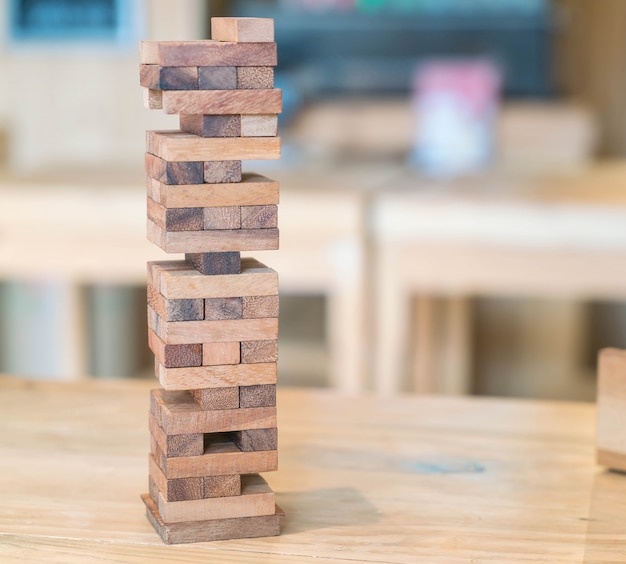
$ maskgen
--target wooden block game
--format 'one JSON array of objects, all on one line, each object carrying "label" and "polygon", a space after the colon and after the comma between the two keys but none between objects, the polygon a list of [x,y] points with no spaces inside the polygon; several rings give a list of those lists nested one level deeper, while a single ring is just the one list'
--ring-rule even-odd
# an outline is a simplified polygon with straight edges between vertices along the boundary
[{"label": "wooden block game", "polygon": [[274,88],[276,57],[273,20],[258,18],[212,18],[212,41],[143,41],[140,46],[140,78],[145,107],[179,115],[180,131],[147,131],[145,156],[148,239],[169,253],[184,253],[185,260],[149,262],[147,274],[149,345],[155,357],[155,375],[162,387],[151,391],[149,421],[148,493],[142,496],[149,521],[167,544],[279,535],[281,514],[271,489],[260,473],[278,469],[278,436],[276,406],[279,295],[277,273],[251,257],[241,257],[242,252],[278,249],[278,182],[243,170],[242,161],[280,158],[277,115],[282,105],[281,91]]},{"label": "wooden block game", "polygon": [[624,413],[626,413],[626,351],[612,348],[600,350],[598,366],[597,419],[597,463],[611,469],[626,472],[626,427],[624,423]]}]

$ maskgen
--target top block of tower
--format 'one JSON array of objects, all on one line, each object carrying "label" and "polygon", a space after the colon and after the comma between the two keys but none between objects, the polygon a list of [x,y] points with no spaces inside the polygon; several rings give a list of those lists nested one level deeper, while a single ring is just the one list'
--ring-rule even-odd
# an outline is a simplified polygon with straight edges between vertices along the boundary
[{"label": "top block of tower", "polygon": [[243,43],[259,43],[274,42],[274,20],[267,18],[211,18],[211,36],[213,40],[217,41]]}]

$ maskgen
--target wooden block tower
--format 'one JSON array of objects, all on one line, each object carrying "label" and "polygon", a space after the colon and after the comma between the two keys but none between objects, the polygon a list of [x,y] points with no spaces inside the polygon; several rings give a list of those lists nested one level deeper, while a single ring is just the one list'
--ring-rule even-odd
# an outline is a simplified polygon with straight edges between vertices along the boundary
[{"label": "wooden block tower", "polygon": [[143,495],[149,520],[167,544],[278,535],[280,513],[271,490],[259,473],[277,470],[276,388],[278,343],[278,274],[253,258],[241,258],[241,252],[278,249],[277,208],[279,193],[278,183],[262,176],[242,173],[242,160],[280,158],[280,140],[277,136],[277,115],[281,110],[281,91],[274,88],[274,69],[277,59],[273,20],[252,18],[212,18],[212,41],[141,42],[140,84],[144,87],[146,107],[180,115],[180,131],[148,131],[146,151],[148,238],[167,252],[185,254],[185,260],[148,263],[148,305],[149,345],[155,356],[155,371],[163,389],[152,390],[149,423],[152,450],[149,459],[149,494]]},{"label": "wooden block tower", "polygon": [[626,351],[612,348],[600,350],[598,368],[597,417],[597,463],[626,473]]}]

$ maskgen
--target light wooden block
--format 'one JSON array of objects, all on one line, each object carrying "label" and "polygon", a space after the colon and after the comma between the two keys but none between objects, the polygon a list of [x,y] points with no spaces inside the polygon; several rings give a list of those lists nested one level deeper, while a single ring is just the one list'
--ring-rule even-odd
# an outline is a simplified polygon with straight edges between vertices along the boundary
[{"label": "light wooden block", "polygon": [[597,406],[597,462],[614,470],[626,471],[626,351],[609,348],[601,350],[599,356]]},{"label": "light wooden block", "polygon": [[146,173],[149,177],[153,178],[166,185],[194,185],[203,184],[204,180],[204,162],[199,161],[193,162],[168,162],[150,153],[145,153],[145,167]]},{"label": "light wooden block", "polygon": [[204,213],[202,208],[167,208],[156,202],[150,198],[147,198],[147,214],[148,218],[161,228],[169,232],[180,231],[195,231],[204,229]]},{"label": "light wooden block", "polygon": [[204,163],[204,181],[209,184],[230,183],[239,183],[242,179],[242,164],[240,160],[224,161],[208,161]]},{"label": "light wooden block", "polygon": [[204,452],[204,435],[201,433],[170,435],[166,434],[160,426],[153,415],[149,415],[149,429],[152,437],[165,457],[170,458],[184,456],[201,456]]},{"label": "light wooden block", "polygon": [[278,317],[279,313],[279,295],[274,295],[272,296],[247,296],[242,298],[242,317],[246,319],[257,318],[267,318]]},{"label": "light wooden block", "polygon": [[274,41],[274,20],[270,18],[253,18],[231,17],[215,17],[211,19],[211,40],[218,41],[242,43],[261,43]]},{"label": "light wooden block", "polygon": [[191,115],[183,114],[179,116],[180,130],[203,137],[211,137],[215,138],[224,137],[241,137],[241,115]]},{"label": "light wooden block", "polygon": [[[199,72],[197,67],[164,67],[157,65],[140,65],[140,85],[149,89],[156,90],[191,90],[198,89],[199,85]],[[235,77],[234,84],[237,85],[237,75],[235,69]]]},{"label": "light wooden block", "polygon": [[271,160],[280,158],[280,138],[276,137],[246,138],[206,138],[180,131],[147,131],[147,146],[148,152],[168,162],[255,160]]},{"label": "light wooden block", "polygon": [[276,405],[276,384],[262,384],[260,385],[245,385],[241,386],[239,392],[240,392],[239,405],[242,408],[265,407],[272,407]]},{"label": "light wooden block", "polygon": [[267,229],[206,230],[200,231],[170,232],[166,231],[150,220],[147,220],[147,236],[149,241],[157,245],[167,253],[193,253],[273,250],[277,250],[279,246],[279,233],[277,228]]},{"label": "light wooden block", "polygon": [[196,253],[185,253],[185,261],[191,265],[199,272],[204,275],[226,275],[239,274],[241,270],[241,261],[240,252],[237,251],[233,252]]},{"label": "light wooden block", "polygon": [[237,70],[237,79],[236,84],[238,89],[274,89],[274,67],[239,67]]},{"label": "light wooden block", "polygon": [[208,230],[222,230],[239,229],[242,227],[241,214],[241,208],[238,206],[226,206],[224,207],[219,207],[203,208],[203,229]]},{"label": "light wooden block", "polygon": [[278,437],[277,428],[271,429],[262,429],[238,431],[233,433],[235,445],[243,452],[270,451],[278,450]]},{"label": "light wooden block", "polygon": [[276,536],[280,534],[280,517],[285,514],[277,505],[273,515],[231,519],[165,524],[160,516],[157,507],[148,494],[144,494],[140,497],[146,506],[146,516],[165,544],[178,544],[198,542],[207,542],[221,540]]},{"label": "light wooden block", "polygon": [[[240,212],[241,222],[241,228],[246,229],[261,229],[276,228],[278,225],[278,209],[276,205],[267,205],[263,206],[246,206],[242,207]],[[195,208],[187,208],[191,210]]]},{"label": "light wooden block", "polygon": [[277,362],[278,356],[278,340],[261,340],[259,341],[245,341],[241,342],[241,363],[270,363]]},{"label": "light wooden block", "polygon": [[204,309],[205,315],[204,319],[213,321],[229,319],[243,319],[244,302],[244,298],[240,297],[232,297],[230,298],[210,298],[205,300],[205,305]]},{"label": "light wooden block", "polygon": [[276,44],[271,42],[244,43],[222,42],[207,40],[198,40],[194,41],[140,41],[140,63],[173,67],[200,66],[277,66],[277,53]]},{"label": "light wooden block", "polygon": [[158,417],[157,421],[167,434],[196,433],[216,433],[258,428],[262,429],[276,427],[276,407],[252,408],[214,411],[202,410],[188,391],[172,391],[160,389],[151,390],[152,401]]},{"label": "light wooden block", "polygon": [[205,388],[192,390],[191,392],[197,404],[204,410],[212,410],[235,409],[239,408],[239,389],[237,386],[234,387]]},{"label": "light wooden block", "polygon": [[212,91],[208,90],[188,91],[160,91],[160,100],[153,102],[154,107],[160,105],[166,114],[232,115],[237,114],[247,115],[254,114],[279,114],[282,110],[282,91],[278,89],[269,89],[265,90],[218,90]]},{"label": "light wooden block", "polygon": [[242,115],[240,124],[241,136],[244,137],[273,137],[278,135],[278,115]]},{"label": "light wooden block", "polygon": [[207,366],[230,365],[240,363],[240,342],[226,342],[224,343],[204,343],[202,346],[202,365]]},{"label": "light wooden block", "polygon": [[162,91],[146,88],[142,88],[143,92],[143,104],[146,109],[163,109]]},{"label": "light wooden block", "polygon": [[220,183],[192,185],[170,185],[149,179],[149,193],[153,200],[168,208],[196,208],[230,206],[250,206],[279,204],[279,186],[278,182],[257,174],[243,174],[241,182],[237,184],[227,185]]},{"label": "light wooden block", "polygon": [[201,366],[203,362],[203,345],[197,344],[167,345],[153,331],[149,329],[148,334],[148,339],[149,347],[160,364],[167,368],[181,368],[186,367]]},{"label": "light wooden block", "polygon": [[175,368],[166,368],[160,364],[156,365],[155,371],[161,385],[167,390],[192,390],[200,388],[206,388],[229,387],[254,384],[275,384],[277,380],[277,372],[276,363],[267,362],[254,364],[233,364],[195,367]]}]

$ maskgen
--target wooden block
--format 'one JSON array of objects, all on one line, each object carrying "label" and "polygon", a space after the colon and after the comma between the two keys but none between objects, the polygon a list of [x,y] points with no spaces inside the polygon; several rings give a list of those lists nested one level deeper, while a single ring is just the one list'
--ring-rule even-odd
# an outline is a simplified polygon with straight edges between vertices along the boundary
[{"label": "wooden block", "polygon": [[175,435],[167,435],[159,425],[153,415],[149,416],[149,429],[152,437],[165,457],[168,458],[184,456],[198,456],[204,454],[204,435],[201,433],[181,434]]},{"label": "wooden block", "polygon": [[[164,112],[168,114],[233,115],[238,114],[246,115],[255,114],[279,114],[282,110],[282,91],[276,88],[260,90],[208,90],[186,91],[161,91],[161,98],[160,103]],[[156,106],[160,102],[155,102]]]},{"label": "wooden block", "polygon": [[204,221],[204,214],[202,208],[167,208],[147,197],[147,215],[149,219],[163,229],[170,232],[181,231],[195,231],[203,229]]},{"label": "wooden block", "polygon": [[158,510],[164,523],[169,523],[247,517],[273,514],[275,509],[274,494],[265,481],[258,475],[241,477],[241,495],[201,500],[194,500],[178,502],[166,502],[161,494],[159,494],[158,503]]},{"label": "wooden block", "polygon": [[241,208],[237,206],[228,206],[224,207],[219,207],[203,208],[203,229],[207,230],[240,229],[241,227]]},{"label": "wooden block", "polygon": [[[241,218],[241,228],[246,229],[257,229],[276,228],[278,224],[278,209],[276,205],[267,205],[263,206],[246,206],[242,207],[240,212]],[[187,208],[191,210],[196,208]]]},{"label": "wooden block", "polygon": [[246,319],[257,318],[267,318],[278,317],[279,313],[279,298],[278,294],[273,296],[247,296],[242,298],[242,317]]},{"label": "wooden block", "polygon": [[612,469],[626,472],[626,427],[624,423],[624,415],[626,411],[626,351],[612,348],[600,350],[598,374],[597,411],[597,462]]},{"label": "wooden block", "polygon": [[239,387],[221,387],[219,388],[211,388],[195,389],[191,392],[196,402],[204,410],[212,410],[235,409],[239,408]]},{"label": "wooden block", "polygon": [[269,451],[277,450],[278,440],[277,428],[269,429],[244,430],[233,433],[235,443],[242,452]]},{"label": "wooden block", "polygon": [[150,220],[147,220],[147,236],[149,241],[157,245],[167,253],[195,253],[218,252],[269,250],[277,250],[279,245],[279,233],[277,228],[267,229],[208,230],[201,231],[167,232]]},{"label": "wooden block", "polygon": [[[163,496],[166,501],[181,501],[204,498],[203,491],[203,478],[198,477],[174,479],[168,480],[163,473],[156,461],[153,454],[149,454],[149,476]],[[239,495],[236,493],[229,493],[225,495]],[[223,477],[215,477],[218,479]]]},{"label": "wooden block", "polygon": [[256,174],[243,174],[240,183],[225,185],[221,183],[209,183],[201,185],[181,185],[171,186],[155,181],[150,181],[149,193],[154,200],[169,208],[238,206],[270,205],[279,203],[279,184],[275,181]]},{"label": "wooden block", "polygon": [[198,271],[204,275],[228,275],[239,274],[241,270],[241,261],[240,252],[234,252],[198,253],[185,253],[185,261],[194,267]]},{"label": "wooden block", "polygon": [[275,384],[277,380],[276,362],[254,364],[237,364],[179,368],[166,368],[160,364],[156,364],[155,371],[160,383],[166,390],[192,390],[202,388],[230,387],[255,384]]},{"label": "wooden block", "polygon": [[198,88],[201,90],[233,90],[237,89],[237,67],[214,67],[198,67]]},{"label": "wooden block", "polygon": [[182,131],[203,137],[211,137],[215,138],[224,137],[241,137],[241,115],[193,115],[181,114],[179,118],[180,128]]},{"label": "wooden block", "polygon": [[243,43],[223,42],[204,40],[194,41],[140,41],[140,63],[174,67],[185,66],[277,66],[277,53],[276,44],[271,42]]},{"label": "wooden block", "polygon": [[245,43],[253,43],[274,42],[274,20],[270,18],[257,18],[213,17],[211,20],[211,36],[212,40],[228,42]]},{"label": "wooden block", "polygon": [[200,320],[204,319],[204,300],[200,299],[179,299],[171,300],[167,299],[155,289],[153,285],[149,283],[147,286],[147,301],[149,306],[161,317],[167,321],[187,321]]},{"label": "wooden block", "polygon": [[247,342],[258,340],[274,340],[278,338],[278,318],[244,319],[209,321],[197,321],[167,322],[149,307],[149,327],[167,344],[183,344],[217,342],[232,342],[240,339]]},{"label": "wooden block", "polygon": [[236,89],[274,89],[274,67],[238,67],[237,72]]},{"label": "wooden block", "polygon": [[272,363],[277,362],[278,356],[278,340],[262,340],[260,341],[245,341],[241,342],[241,363]]},{"label": "wooden block", "polygon": [[239,183],[242,179],[242,164],[240,160],[238,161],[209,161],[204,163],[204,181],[209,184],[232,183]]},{"label": "wooden block", "polygon": [[278,276],[275,271],[251,257],[243,257],[241,261],[241,273],[234,275],[212,276],[203,276],[183,261],[154,261],[148,263],[149,278],[157,289],[168,299],[188,298],[186,299],[202,298],[239,297],[269,295],[278,295]]},{"label": "wooden block", "polygon": [[152,330],[149,330],[148,335],[149,346],[151,350],[160,364],[167,368],[181,368],[186,367],[201,366],[203,361],[203,346],[199,344],[166,345]]},{"label": "wooden block", "polygon": [[201,409],[194,400],[190,393],[186,391],[175,391],[156,389],[151,391],[161,419],[158,423],[167,434],[196,433],[215,433],[260,428],[271,428],[276,427],[276,408],[272,407],[210,411]]},{"label": "wooden block", "polygon": [[[149,89],[158,90],[191,90],[198,89],[199,81],[199,73],[197,67],[164,67],[157,65],[140,65],[140,85]],[[235,84],[237,83],[235,78]]]},{"label": "wooden block", "polygon": [[237,364],[240,363],[240,342],[228,342],[226,343],[204,343],[202,347],[203,352],[202,361],[203,366],[211,366]]},{"label": "wooden block", "polygon": [[229,298],[210,298],[205,300],[205,305],[204,309],[205,315],[205,319],[209,320],[242,319],[243,315],[243,308],[244,298],[240,297],[231,297]]},{"label": "wooden block", "polygon": [[143,104],[146,109],[163,109],[162,91],[158,90],[143,88]]},{"label": "wooden block", "polygon": [[276,405],[276,384],[265,384],[261,385],[241,386],[239,404],[242,408],[265,407],[272,407]]},{"label": "wooden block", "polygon": [[170,162],[211,161],[271,160],[280,158],[280,138],[276,137],[258,138],[206,138],[180,131],[148,131],[146,135],[148,152]]},{"label": "wooden block", "polygon": [[147,152],[145,155],[145,164],[146,174],[164,184],[169,185],[181,184],[188,185],[204,184],[204,163],[199,161],[193,162],[168,162]]},{"label": "wooden block", "polygon": [[278,133],[278,115],[243,115],[241,118],[241,137],[275,137]]}]

